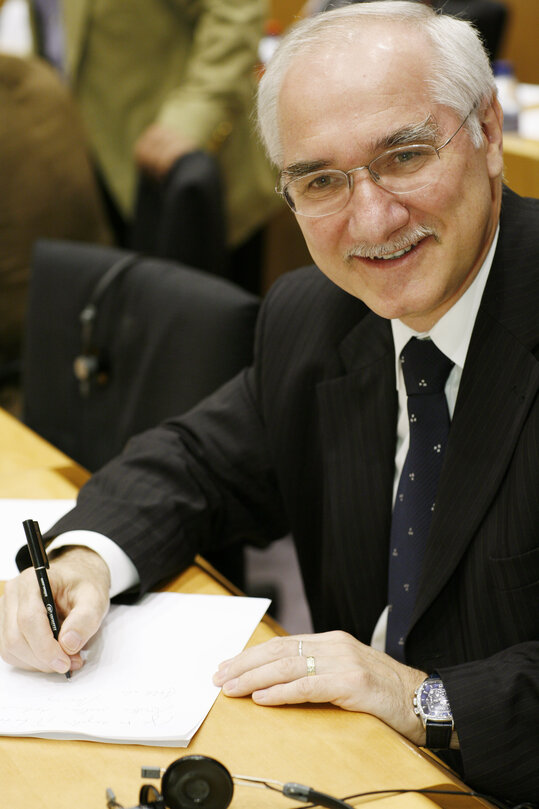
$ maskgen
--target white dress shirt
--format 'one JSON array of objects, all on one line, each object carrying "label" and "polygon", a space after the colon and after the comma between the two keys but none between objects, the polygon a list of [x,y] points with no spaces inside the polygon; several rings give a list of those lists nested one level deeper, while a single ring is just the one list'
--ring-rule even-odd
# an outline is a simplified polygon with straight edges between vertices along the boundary
[{"label": "white dress shirt", "polygon": [[[394,495],[396,490],[408,448],[409,434],[405,385],[398,358],[404,346],[412,336],[424,337],[429,336],[441,351],[455,363],[445,387],[450,416],[453,414],[461,376],[475,320],[492,262],[498,237],[499,228],[490,249],[479,272],[468,290],[428,333],[418,334],[396,319],[391,321],[395,346],[397,385],[399,400],[399,413],[397,431]],[[100,554],[109,567],[111,575],[110,597],[114,596],[138,584],[139,578],[135,565],[123,550],[111,540],[97,532],[77,530],[59,534],[48,547],[49,551],[70,545],[86,546]],[[387,607],[380,617],[374,632],[371,643],[374,647],[384,650],[387,621]]]}]

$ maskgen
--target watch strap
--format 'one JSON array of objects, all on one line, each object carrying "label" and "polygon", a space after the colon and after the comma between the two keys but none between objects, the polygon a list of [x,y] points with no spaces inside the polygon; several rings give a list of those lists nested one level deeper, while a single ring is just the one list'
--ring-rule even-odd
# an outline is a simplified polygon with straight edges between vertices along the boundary
[{"label": "watch strap", "polygon": [[426,742],[425,746],[429,749],[448,749],[450,745],[453,727],[453,723],[451,720],[435,722],[431,720],[427,720],[425,725],[426,735]]}]

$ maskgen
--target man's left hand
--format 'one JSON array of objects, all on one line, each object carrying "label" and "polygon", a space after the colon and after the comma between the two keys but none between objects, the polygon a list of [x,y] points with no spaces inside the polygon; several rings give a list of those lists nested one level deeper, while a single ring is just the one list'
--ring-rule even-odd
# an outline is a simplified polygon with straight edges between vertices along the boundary
[{"label": "man's left hand", "polygon": [[[420,720],[413,710],[413,692],[425,680],[426,673],[401,664],[389,656],[359,642],[349,634],[341,631],[335,631],[320,634],[279,637],[250,648],[235,657],[222,663],[214,677],[214,684],[222,686],[225,696],[236,697],[250,695],[257,704],[271,706],[309,702],[322,703],[329,702],[348,710],[368,713],[376,716],[418,745],[425,744],[425,733]],[[315,673],[307,674],[307,657],[314,657]]]}]

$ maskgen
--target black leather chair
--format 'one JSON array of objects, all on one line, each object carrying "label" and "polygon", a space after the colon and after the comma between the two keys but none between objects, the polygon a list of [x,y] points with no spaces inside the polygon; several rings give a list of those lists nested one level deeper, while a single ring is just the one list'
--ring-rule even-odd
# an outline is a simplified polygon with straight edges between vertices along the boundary
[{"label": "black leather chair", "polygon": [[233,247],[227,244],[225,194],[219,164],[214,156],[198,149],[185,155],[176,161],[163,181],[158,181],[141,172],[138,180],[134,216],[128,235],[122,240],[129,248],[155,257],[171,259],[230,280],[254,294],[259,294],[262,289],[264,230],[259,228],[242,243]]},{"label": "black leather chair", "polygon": [[[225,280],[169,261],[143,257],[120,249],[45,239],[36,243],[32,264],[23,367],[24,422],[92,472],[120,451],[129,437],[169,416],[185,411],[251,362],[253,334],[260,299]],[[84,310],[87,317],[83,327],[80,317]],[[73,369],[77,359],[78,378]]]},{"label": "black leather chair", "polygon": [[131,238],[132,248],[150,255],[169,259],[222,276],[228,276],[228,258],[226,246],[226,231],[222,184],[218,164],[214,157],[204,151],[194,151],[178,159],[163,182],[157,181],[145,174],[139,176]]},{"label": "black leather chair", "polygon": [[[23,422],[90,471],[94,471],[122,450],[129,437],[172,415],[183,413],[250,363],[259,299],[224,279],[168,261],[148,258],[119,249],[61,241],[38,241],[33,255],[23,362]],[[213,564],[239,587],[243,587],[243,556],[241,548],[209,557]]]}]

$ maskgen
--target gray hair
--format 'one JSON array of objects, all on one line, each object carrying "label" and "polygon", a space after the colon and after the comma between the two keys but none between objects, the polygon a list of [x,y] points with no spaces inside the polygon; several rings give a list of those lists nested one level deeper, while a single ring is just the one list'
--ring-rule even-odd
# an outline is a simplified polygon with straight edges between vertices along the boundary
[{"label": "gray hair", "polygon": [[312,54],[329,43],[337,44],[349,36],[354,27],[370,20],[404,24],[425,34],[432,48],[433,56],[430,75],[425,80],[431,91],[433,102],[452,108],[462,119],[475,107],[466,124],[475,147],[480,147],[482,140],[479,112],[482,103],[491,100],[496,91],[495,84],[487,53],[476,30],[469,22],[436,12],[428,6],[408,0],[378,0],[377,2],[355,3],[317,14],[295,24],[287,31],[260,81],[258,93],[258,131],[271,160],[278,168],[283,164],[278,121],[278,104],[281,87],[288,69],[299,54]]}]

